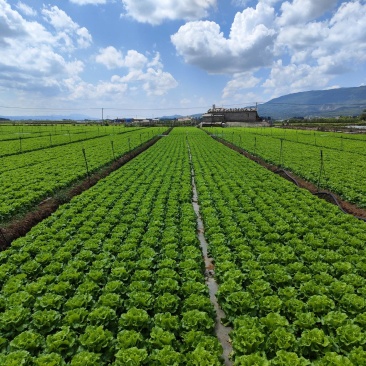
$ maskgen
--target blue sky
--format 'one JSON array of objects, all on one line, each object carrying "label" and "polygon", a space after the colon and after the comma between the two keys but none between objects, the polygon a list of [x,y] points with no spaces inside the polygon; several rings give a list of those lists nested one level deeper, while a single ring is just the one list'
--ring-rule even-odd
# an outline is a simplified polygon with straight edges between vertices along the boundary
[{"label": "blue sky", "polygon": [[341,1],[333,0],[258,0],[51,0],[47,3],[38,0],[26,1],[0,0],[0,115],[45,115],[78,113],[100,118],[103,107],[104,117],[154,117],[173,114],[185,115],[204,112],[212,105],[241,107],[267,101],[274,97],[300,91],[366,85],[366,0]]}]

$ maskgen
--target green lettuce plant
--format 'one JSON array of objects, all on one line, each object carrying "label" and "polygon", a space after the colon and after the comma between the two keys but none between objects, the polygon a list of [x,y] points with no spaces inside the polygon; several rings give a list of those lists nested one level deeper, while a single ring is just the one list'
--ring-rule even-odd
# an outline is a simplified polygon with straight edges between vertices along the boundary
[{"label": "green lettuce plant", "polygon": [[366,351],[362,348],[364,347],[355,347],[349,352],[348,356],[351,362],[353,362],[354,365],[358,365],[362,366],[366,365]]},{"label": "green lettuce plant", "polygon": [[169,312],[173,314],[177,311],[179,305],[180,299],[178,296],[170,293],[164,293],[163,295],[157,296],[155,300],[154,307],[156,313],[160,313]]},{"label": "green lettuce plant", "polygon": [[287,319],[283,316],[282,316],[278,313],[269,313],[264,317],[260,318],[260,323],[263,324],[268,332],[272,332],[273,331],[279,327],[285,327],[289,325],[289,323]]},{"label": "green lettuce plant", "polygon": [[138,366],[146,364],[148,358],[148,354],[145,348],[140,349],[136,347],[126,349],[122,349],[117,352],[115,356],[115,361],[113,365],[118,366]]},{"label": "green lettuce plant", "polygon": [[16,336],[10,343],[10,351],[24,350],[28,352],[33,355],[37,355],[42,348],[44,343],[44,338],[40,334],[31,330],[29,331],[25,331]]},{"label": "green lettuce plant", "polygon": [[285,327],[277,327],[268,337],[266,345],[268,351],[271,352],[269,351],[275,352],[279,350],[293,350],[294,348],[295,343],[296,339],[293,333],[289,332]]},{"label": "green lettuce plant", "polygon": [[66,363],[60,354],[54,353],[50,353],[46,354],[41,354],[37,357],[33,359],[34,366],[64,366],[67,364]]},{"label": "green lettuce plant", "polygon": [[202,330],[200,329],[212,330],[214,326],[214,322],[212,318],[205,312],[197,310],[189,310],[191,311],[183,312],[182,314],[181,325],[183,329],[187,331],[192,330]]},{"label": "green lettuce plant", "polygon": [[270,366],[270,363],[266,357],[258,352],[247,355],[236,356],[235,359],[235,365],[242,366],[250,366],[254,365],[259,366]]},{"label": "green lettuce plant", "polygon": [[185,357],[185,362],[184,364],[188,366],[221,366],[221,360],[220,362],[216,355],[212,354],[211,352],[200,345],[198,345],[193,351],[186,354]]},{"label": "green lettuce plant", "polygon": [[89,313],[87,309],[85,308],[75,308],[64,313],[64,318],[63,316],[62,322],[63,324],[72,328],[73,329],[77,330],[81,330],[85,328],[86,326],[86,320]]},{"label": "green lettuce plant", "polygon": [[343,350],[350,351],[355,347],[361,346],[366,343],[366,337],[363,331],[358,325],[354,324],[347,324],[343,325],[336,329],[336,335],[337,333],[336,340],[337,342]]},{"label": "green lettuce plant", "polygon": [[4,336],[9,336],[14,335],[21,332],[27,328],[29,323],[30,314],[30,310],[21,306],[15,306],[15,307],[8,309],[5,311],[0,313],[0,330]]},{"label": "green lettuce plant", "polygon": [[[338,354],[335,352],[327,352],[324,357],[314,362],[314,365],[319,366],[326,366],[330,365],[339,366],[351,366],[355,365],[350,361],[350,359],[344,355]],[[361,364],[356,364],[359,365]]]},{"label": "green lettuce plant", "polygon": [[17,351],[11,352],[5,355],[0,355],[0,361],[2,365],[7,366],[27,366],[31,364],[32,360],[31,354],[27,351],[23,350],[21,350]]},{"label": "green lettuce plant", "polygon": [[179,366],[184,365],[184,355],[181,353],[177,351],[171,346],[167,345],[160,349],[154,349],[151,353],[148,360],[147,364],[153,366]]},{"label": "green lettuce plant", "polygon": [[117,335],[116,349],[126,349],[134,347],[141,348],[143,348],[144,342],[144,338],[141,333],[135,330],[121,330]]},{"label": "green lettuce plant", "polygon": [[156,326],[168,331],[170,331],[174,333],[178,333],[178,331],[180,328],[180,324],[179,317],[168,312],[164,313],[159,313],[155,314],[153,321],[155,325]]},{"label": "green lettuce plant", "polygon": [[154,327],[153,327],[150,333],[150,337],[148,341],[149,345],[152,349],[158,349],[162,348],[167,345],[174,346],[176,342],[176,338],[174,334],[175,333],[169,332],[171,331],[164,330],[161,328],[156,326]]},{"label": "green lettuce plant", "polygon": [[69,326],[63,326],[60,331],[53,334],[47,336],[46,341],[46,349],[48,353],[54,352],[60,354],[64,356],[72,356],[77,348],[78,344],[77,340],[77,336],[75,332],[71,330]]},{"label": "green lettuce plant", "polygon": [[311,364],[310,361],[300,356],[300,357],[294,352],[289,352],[284,350],[280,350],[276,352],[276,356],[270,361],[270,365],[273,366],[284,366],[288,365],[295,366],[307,366]]},{"label": "green lettuce plant", "polygon": [[315,328],[310,330],[305,330],[298,341],[298,346],[300,351],[302,355],[311,358],[319,358],[320,355],[323,355],[331,349],[331,341],[327,335],[325,335],[324,331],[320,329]]},{"label": "green lettuce plant", "polygon": [[99,353],[95,353],[86,351],[81,351],[74,355],[70,363],[71,366],[100,366],[101,364],[101,356]]},{"label": "green lettuce plant", "polygon": [[55,329],[59,324],[61,318],[61,314],[58,311],[54,310],[38,310],[32,314],[32,319],[31,326],[38,331],[43,334],[49,333]]},{"label": "green lettuce plant", "polygon": [[146,310],[142,309],[134,308],[130,308],[127,312],[122,314],[120,320],[119,319],[119,324],[122,329],[128,329],[141,330],[148,329],[150,325],[150,318]]},{"label": "green lettuce plant", "polygon": [[305,313],[301,313],[297,314],[296,320],[292,323],[301,330],[306,329],[310,329],[314,328],[315,324],[319,322],[321,320],[312,312],[303,312]]},{"label": "green lettuce plant", "polygon": [[109,307],[105,306],[95,307],[90,313],[87,318],[90,324],[98,326],[99,325],[103,325],[105,328],[113,330],[117,327],[117,316],[115,310]]}]

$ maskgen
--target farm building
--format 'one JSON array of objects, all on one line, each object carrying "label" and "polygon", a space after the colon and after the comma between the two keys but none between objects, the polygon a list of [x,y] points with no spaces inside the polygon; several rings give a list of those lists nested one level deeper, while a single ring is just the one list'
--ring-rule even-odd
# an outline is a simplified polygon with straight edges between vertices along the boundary
[{"label": "farm building", "polygon": [[255,124],[256,125],[267,125],[258,115],[257,108],[217,108],[214,104],[213,107],[207,111],[207,113],[202,115],[202,126],[213,125],[221,125],[223,124],[227,126],[246,126]]}]

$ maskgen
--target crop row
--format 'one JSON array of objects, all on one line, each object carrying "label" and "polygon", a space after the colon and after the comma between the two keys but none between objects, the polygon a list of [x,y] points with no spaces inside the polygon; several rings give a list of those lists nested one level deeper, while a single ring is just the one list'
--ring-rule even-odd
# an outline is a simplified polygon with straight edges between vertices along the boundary
[{"label": "crop row", "polygon": [[90,189],[63,206],[50,217],[32,229],[28,235],[14,242],[11,248],[0,254],[0,331],[1,365],[19,365],[23,364],[52,365],[173,365],[211,366],[220,365],[221,346],[212,334],[214,325],[213,312],[204,280],[202,255],[196,234],[196,217],[193,210],[190,166],[185,134],[173,133]]},{"label": "crop row", "polygon": [[[288,130],[281,136],[277,129],[253,129],[249,128],[223,129],[214,128],[207,130],[260,157],[271,163],[279,165],[316,184],[320,183],[320,187],[328,189],[338,194],[348,201],[355,203],[362,207],[366,207],[366,187],[362,182],[366,181],[366,167],[365,163],[366,145],[365,140],[348,137],[348,134],[341,134],[337,137],[332,134],[313,132],[310,137],[302,131]],[[319,183],[321,163],[321,150],[323,154],[323,164],[324,170]],[[314,140],[305,142],[304,137]]]},{"label": "crop row", "polygon": [[[30,207],[48,196],[82,178],[87,176],[86,164],[87,162],[89,173],[94,171],[140,145],[166,129],[163,128],[151,128],[144,130],[136,130],[123,134],[118,134],[52,148],[16,155],[1,158],[0,179],[0,221],[7,220],[13,215]],[[84,160],[83,148],[85,153],[86,161]]]},{"label": "crop row", "polygon": [[19,136],[23,139],[31,139],[49,135],[50,134],[54,136],[59,135],[69,134],[69,133],[73,136],[85,134],[86,129],[90,134],[92,131],[101,133],[103,132],[107,133],[108,130],[111,130],[111,127],[105,126],[98,126],[79,124],[61,124],[39,125],[23,124],[18,122],[13,124],[0,124],[0,142],[4,141],[19,140]]},{"label": "crop row", "polygon": [[[84,126],[83,129],[73,129],[71,128],[63,130],[55,130],[49,129],[49,132],[35,133],[15,133],[11,135],[12,139],[7,135],[8,139],[0,135],[0,157],[18,154],[31,151],[38,150],[61,145],[65,145],[76,142],[84,141],[90,139],[127,132],[136,128],[129,128],[127,129],[122,126],[92,126],[94,127]],[[32,127],[36,129],[38,127]]]},{"label": "crop row", "polygon": [[215,141],[203,132],[199,135],[188,135],[200,205],[210,250],[215,262],[215,274],[219,283],[218,300],[234,330],[231,334],[236,365],[366,365],[366,300],[366,228],[365,223],[343,213],[336,207],[315,197]]}]

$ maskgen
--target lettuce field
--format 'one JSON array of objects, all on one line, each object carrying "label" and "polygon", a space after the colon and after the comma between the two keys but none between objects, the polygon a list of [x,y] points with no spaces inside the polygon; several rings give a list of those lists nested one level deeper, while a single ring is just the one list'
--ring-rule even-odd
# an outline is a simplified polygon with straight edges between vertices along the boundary
[{"label": "lettuce field", "polygon": [[268,128],[237,128],[233,129],[207,128],[206,131],[224,139],[250,152],[263,158],[268,162],[279,165],[316,184],[319,182],[320,156],[321,150],[324,157],[324,166],[325,172],[320,183],[320,187],[327,189],[339,195],[344,199],[366,208],[366,134],[352,134],[299,130]]},{"label": "lettuce field", "polygon": [[[118,127],[100,127],[100,131],[94,126],[85,126],[84,131],[76,129],[70,133],[70,127],[62,133],[58,133],[46,126],[42,128],[47,132],[40,135],[38,131],[38,127],[34,127],[37,132],[30,133],[22,132],[10,135],[5,133],[0,142],[0,157],[1,161],[0,172],[1,199],[0,206],[0,222],[8,219],[19,212],[23,212],[35,204],[55,193],[59,190],[86,176],[87,172],[85,164],[85,159],[90,173],[102,167],[165,130],[164,128],[152,128],[148,130]],[[17,136],[27,136],[21,139]]]},{"label": "lettuce field", "polygon": [[[202,130],[195,128],[175,128],[147,150],[60,208],[0,253],[0,365],[79,365],[161,365],[166,366],[275,365],[366,365],[366,224],[278,176],[216,141]],[[85,166],[74,164],[67,173],[60,170],[62,163],[76,154],[71,145],[80,146],[76,140],[63,145],[3,156],[1,188],[5,182],[9,190],[16,184],[2,177],[28,164],[19,157],[25,154],[40,176],[44,172],[41,187],[53,184],[50,193],[58,191],[51,171],[65,177],[64,186],[73,180],[75,175],[85,174]],[[218,285],[217,300],[226,317],[224,323],[232,328],[230,335],[232,347],[231,361],[222,359],[223,348],[215,333],[215,310],[206,281],[208,274],[197,233],[197,219],[193,206],[193,182],[197,190],[198,202],[209,252],[214,264],[213,274]],[[119,156],[164,130],[152,129],[125,130],[121,127],[113,136]],[[95,167],[111,158],[111,138],[93,130],[83,143]],[[20,208],[10,191],[1,189],[4,216],[9,217]],[[246,131],[225,129],[226,137],[244,143],[244,136],[252,136]],[[13,191],[25,190],[25,197],[32,196],[25,181]],[[2,144],[13,135],[3,133]],[[39,153],[51,152],[44,161]],[[346,141],[340,156],[347,152]]]}]

